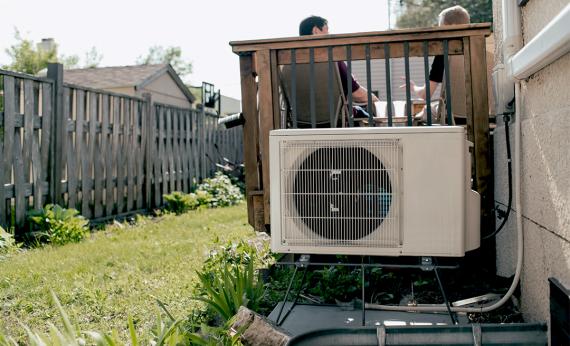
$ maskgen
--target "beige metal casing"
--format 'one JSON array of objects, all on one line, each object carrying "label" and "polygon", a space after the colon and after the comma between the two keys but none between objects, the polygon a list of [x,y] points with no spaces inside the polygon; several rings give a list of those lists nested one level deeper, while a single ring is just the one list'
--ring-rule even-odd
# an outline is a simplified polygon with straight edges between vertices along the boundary
[{"label": "beige metal casing", "polygon": [[[438,256],[461,257],[467,251],[479,247],[479,225],[480,203],[479,195],[470,190],[470,159],[465,131],[462,127],[432,127],[341,128],[333,129],[273,130],[270,134],[271,218],[272,251],[283,253],[335,254],[393,256]],[[294,206],[286,201],[285,191],[290,191],[291,179],[286,179],[288,172],[294,168],[283,165],[293,166],[307,157],[310,150],[294,152],[299,158],[284,160],[283,148],[297,142],[309,143],[313,142],[324,143],[333,147],[342,147],[344,143],[366,143],[380,140],[397,141],[400,154],[397,170],[391,171],[390,178],[393,182],[394,203],[398,203],[398,208],[392,207],[388,216],[394,222],[384,222],[372,233],[362,239],[336,242],[313,234],[299,222],[295,223],[288,221],[295,213]],[[376,232],[383,233],[383,228],[398,226],[397,243],[389,242],[384,246],[377,241],[372,242]],[[382,161],[382,154],[373,153]]]}]

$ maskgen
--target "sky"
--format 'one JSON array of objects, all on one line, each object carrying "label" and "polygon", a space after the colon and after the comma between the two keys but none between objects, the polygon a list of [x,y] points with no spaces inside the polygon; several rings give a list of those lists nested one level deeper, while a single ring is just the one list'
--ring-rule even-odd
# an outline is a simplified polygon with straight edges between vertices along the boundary
[{"label": "sky", "polygon": [[291,0],[279,2],[268,0],[252,0],[232,1],[226,0],[184,1],[164,0],[156,1],[106,0],[92,1],[50,0],[0,0],[0,66],[11,62],[5,50],[15,43],[14,35],[16,27],[24,37],[38,43],[43,38],[54,38],[58,45],[60,55],[77,55],[83,60],[86,52],[94,46],[103,57],[100,66],[134,65],[138,57],[145,55],[152,46],[179,46],[182,50],[183,58],[193,63],[193,73],[183,79],[193,85],[201,85],[202,81],[212,83],[225,95],[240,99],[239,65],[238,56],[232,53],[229,41],[298,36],[298,23],[307,16],[318,15],[328,19],[330,33],[343,33],[387,30],[388,26],[388,0],[345,1],[335,0]]}]

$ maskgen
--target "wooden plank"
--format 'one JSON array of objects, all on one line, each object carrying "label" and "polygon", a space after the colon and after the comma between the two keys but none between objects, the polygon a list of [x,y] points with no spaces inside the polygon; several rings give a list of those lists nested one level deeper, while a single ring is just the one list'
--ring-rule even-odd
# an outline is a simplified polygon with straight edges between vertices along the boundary
[{"label": "wooden plank", "polygon": [[165,109],[162,107],[158,108],[159,122],[159,134],[160,132],[159,141],[159,155],[161,162],[162,179],[161,204],[162,204],[162,196],[169,193],[168,176],[168,160],[166,156],[166,120]]},{"label": "wooden plank", "polygon": [[67,186],[67,202],[68,208],[77,208],[78,192],[77,188],[80,169],[77,164],[78,150],[76,149],[80,148],[80,136],[82,136],[82,131],[78,130],[78,122],[84,118],[79,118],[79,96],[75,92],[75,98],[72,99],[73,91],[68,88],[64,88],[63,97],[63,106],[64,119],[69,120],[72,118],[71,110],[72,106],[72,101],[76,106],[76,119],[73,125],[74,127],[72,131],[66,132],[65,140],[66,144],[67,170],[66,174]]},{"label": "wooden plank", "polygon": [[154,170],[153,173],[154,199],[154,206],[157,207],[161,205],[162,203],[161,185],[162,179],[161,171],[162,163],[160,153],[160,127],[158,127],[160,115],[158,108],[152,104],[151,108],[152,116],[152,138],[153,138],[151,146]]},{"label": "wooden plank", "polygon": [[145,164],[144,169],[144,180],[145,200],[144,206],[149,210],[153,207],[152,199],[152,189],[153,183],[152,179],[153,175],[153,164],[154,158],[152,149],[154,144],[153,117],[153,113],[151,109],[152,103],[151,94],[146,92],[143,96],[144,100],[143,107],[142,124],[144,124],[141,140],[144,145]]},{"label": "wooden plank", "polygon": [[174,137],[173,128],[173,120],[172,122],[173,114],[173,110],[167,107],[166,114],[166,136],[167,140],[166,145],[166,151],[168,162],[169,193],[170,192],[176,191],[176,171],[174,163],[173,148]]},{"label": "wooden plank", "polygon": [[34,114],[39,113],[40,95],[39,83],[34,83],[32,93],[33,91],[33,112],[30,117],[32,125],[29,127],[32,133],[31,162],[31,177],[34,191],[33,192],[33,209],[40,209],[43,205],[42,178],[42,162],[40,152],[40,131],[33,128]]},{"label": "wooden plank", "polygon": [[188,111],[180,111],[180,145],[180,156],[182,171],[181,186],[184,193],[189,193],[189,178],[188,155]]},{"label": "wooden plank", "polygon": [[[86,197],[82,196],[86,194],[88,181],[88,163],[86,157],[87,157],[86,144],[86,135],[84,131],[84,125],[86,121],[86,102],[85,92],[81,90],[75,90],[76,100],[76,132],[75,161],[78,167],[77,168],[81,167],[81,209],[82,215],[86,209],[85,202]],[[69,170],[68,174],[73,174],[73,172]],[[76,201],[80,201],[79,196]]]},{"label": "wooden plank", "polygon": [[179,151],[180,143],[180,115],[179,110],[173,108],[172,112],[173,140],[173,146],[172,151],[174,162],[175,191],[181,191],[181,171],[182,173],[180,158],[180,149]]},{"label": "wooden plank", "polygon": [[115,126],[110,127],[113,123],[112,116],[112,103],[114,98],[104,94],[103,101],[102,134],[103,144],[105,148],[105,215],[109,216],[113,214],[114,198],[114,185],[113,181],[114,173],[114,162],[113,143]]},{"label": "wooden plank", "polygon": [[[405,57],[404,42],[389,42],[390,50],[390,58],[401,58]],[[351,45],[351,60],[353,61],[366,59],[366,45]],[[449,55],[459,55],[463,54],[464,47],[461,39],[449,40]],[[424,53],[423,42],[412,42],[409,42],[409,57],[422,57]],[[385,59],[384,44],[376,44],[370,44],[370,55],[371,59]],[[434,56],[443,54],[443,41],[430,41],[428,45],[428,54]],[[314,56],[315,62],[328,62],[328,47],[314,48]],[[337,46],[332,48],[333,52],[333,61],[342,61],[347,60],[346,46]],[[309,63],[309,48],[299,48],[295,50],[296,52],[296,63]],[[284,49],[277,52],[278,64],[291,64],[291,49]]]},{"label": "wooden plank", "polygon": [[192,163],[191,148],[192,132],[191,120],[192,114],[190,110],[184,112],[184,147],[182,155],[184,159],[184,193],[189,193],[192,186]]},{"label": "wooden plank", "polygon": [[473,102],[472,91],[471,87],[472,83],[471,61],[470,38],[466,37],[464,40],[465,51],[464,58],[465,86],[465,90],[466,112],[466,123],[467,139],[474,143],[474,123]]},{"label": "wooden plank", "polygon": [[258,136],[259,130],[258,125],[257,98],[257,87],[255,79],[255,68],[252,55],[241,55],[239,59],[240,63],[241,94],[242,96],[242,110],[245,121],[243,128],[243,143],[245,170],[246,195],[248,211],[248,222],[251,226],[255,226],[255,220],[253,198],[250,193],[261,188],[258,161]]},{"label": "wooden plank", "polygon": [[25,219],[25,216],[28,205],[25,194],[25,186],[28,182],[25,180],[24,173],[24,166],[22,148],[22,137],[19,129],[14,132],[14,140],[12,148],[13,150],[12,156],[15,194],[15,214],[16,228],[19,229],[23,227]]},{"label": "wooden plank", "polygon": [[259,113],[260,129],[259,142],[261,158],[261,163],[263,183],[262,184],[264,195],[263,194],[264,206],[264,218],[265,224],[270,224],[270,215],[269,211],[270,195],[269,156],[269,134],[270,130],[274,129],[273,118],[273,101],[271,73],[271,63],[270,52],[267,50],[257,52],[257,67],[259,78]]},{"label": "wooden plank", "polygon": [[134,149],[133,120],[133,101],[129,99],[130,100],[125,100],[125,120],[124,127],[125,135],[124,140],[123,155],[125,155],[127,168],[126,170],[127,186],[127,204],[126,206],[127,212],[134,210],[134,160],[135,158],[133,154]]},{"label": "wooden plank", "polygon": [[[103,202],[104,172],[103,158],[105,153],[106,147],[103,146],[103,127],[102,122],[103,102],[102,95],[96,93],[94,97],[96,101],[96,111],[92,116],[90,122],[90,135],[91,139],[90,141],[91,145],[90,149],[93,154],[93,172],[92,174],[94,182],[94,195],[93,193],[94,205],[93,211],[95,219],[103,216]],[[100,123],[101,125],[101,132],[97,133],[97,128]]]},{"label": "wooden plank", "polygon": [[198,129],[198,118],[199,114],[197,110],[194,110],[192,117],[192,148],[193,170],[193,179],[197,184],[199,177],[200,173],[199,152]]},{"label": "wooden plank", "polygon": [[78,162],[80,161],[82,165],[81,188],[82,193],[81,206],[82,215],[87,218],[91,218],[93,214],[91,209],[92,199],[92,189],[91,187],[93,163],[93,151],[95,132],[96,94],[92,92],[87,92],[86,97],[87,106],[84,120],[85,124],[81,130],[86,131],[83,135],[83,141]]},{"label": "wooden plank", "polygon": [[492,212],[494,201],[494,197],[492,179],[492,169],[489,130],[489,114],[488,103],[486,49],[485,36],[476,36],[470,38],[470,66],[472,79],[471,88],[471,92],[473,107],[474,122],[473,122],[475,170],[476,170],[476,187],[482,198],[482,229],[487,229],[493,223]]},{"label": "wooden plank", "polygon": [[[53,91],[51,83],[42,83],[42,110],[41,145],[41,178],[42,186],[40,189],[41,196],[50,191],[43,189],[43,182],[47,182],[49,177],[49,158],[50,142],[52,135],[51,129],[53,116],[52,102],[53,98],[52,91]],[[42,205],[45,199],[40,198]]]},{"label": "wooden plank", "polygon": [[126,125],[125,105],[129,100],[125,98],[115,97],[115,107],[114,114],[115,118],[114,121],[116,128],[114,126],[114,131],[117,131],[118,137],[115,149],[116,149],[116,170],[117,190],[116,194],[117,206],[116,214],[120,214],[125,212],[125,185],[124,183],[126,175],[126,170],[127,168],[124,160],[126,159],[124,152],[127,142],[126,143],[125,129]]},{"label": "wooden plank", "polygon": [[199,115],[198,121],[199,147],[200,169],[199,182],[206,177],[205,147],[206,143],[206,124],[207,126],[206,119],[205,110],[202,106],[200,117]]},{"label": "wooden plank", "polygon": [[280,86],[279,71],[277,55],[277,51],[274,50],[270,52],[270,60],[271,80],[272,84],[271,86],[272,90],[273,106],[273,123],[275,129],[279,129],[281,124],[281,120],[280,97],[279,92]]},{"label": "wooden plank", "polygon": [[50,166],[50,202],[63,204],[63,195],[61,189],[61,181],[64,173],[66,148],[66,126],[67,122],[64,113],[64,99],[63,70],[63,65],[50,63],[48,66],[47,76],[53,83],[53,101],[52,136],[52,140],[50,144],[50,158],[49,162]]},{"label": "wooden plank", "polygon": [[[24,117],[23,140],[22,152],[24,181],[29,184],[32,180],[31,177],[32,155],[34,138],[33,119],[35,108],[34,82],[29,79],[24,79]],[[29,201],[27,197],[25,197],[25,202],[28,207],[29,205]]]},{"label": "wooden plank", "polygon": [[136,174],[136,209],[140,209],[144,206],[143,199],[143,193],[144,161],[144,140],[142,140],[143,132],[143,122],[141,122],[142,118],[142,102],[138,101],[135,101],[136,108],[134,113],[135,119],[134,124],[134,128],[135,132],[134,137],[136,152],[135,164]]},{"label": "wooden plank", "polygon": [[115,96],[111,96],[109,104],[110,110],[108,115],[109,119],[110,131],[109,135],[110,137],[108,145],[109,146],[108,151],[109,155],[106,160],[106,215],[110,215],[114,214],[117,193],[115,179],[117,175],[117,161],[119,141],[119,130],[120,126],[119,121],[119,114],[120,100]]},{"label": "wooden plank", "polygon": [[[4,76],[4,105],[3,132],[3,139],[1,147],[3,158],[0,162],[0,187],[3,187],[11,182],[12,154],[12,149],[14,137],[14,116],[16,112],[15,107],[15,81],[13,76]],[[5,196],[0,196],[0,221],[0,225],[8,226],[10,222],[10,203],[7,205]]]},{"label": "wooden plank", "polygon": [[459,25],[428,28],[416,28],[404,30],[396,30],[381,32],[371,32],[346,34],[301,36],[282,38],[229,42],[234,53],[254,52],[263,50],[301,48],[333,46],[356,44],[367,44],[410,41],[439,40],[457,38],[461,38],[465,36],[487,36],[491,34],[489,22],[481,24]]}]

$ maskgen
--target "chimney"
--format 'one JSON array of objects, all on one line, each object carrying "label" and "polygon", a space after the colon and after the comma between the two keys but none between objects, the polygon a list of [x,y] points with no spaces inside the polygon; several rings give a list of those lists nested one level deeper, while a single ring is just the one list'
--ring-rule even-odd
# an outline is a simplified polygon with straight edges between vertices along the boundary
[{"label": "chimney", "polygon": [[38,51],[47,53],[52,51],[56,49],[56,44],[53,38],[43,38],[37,45],[37,47]]}]

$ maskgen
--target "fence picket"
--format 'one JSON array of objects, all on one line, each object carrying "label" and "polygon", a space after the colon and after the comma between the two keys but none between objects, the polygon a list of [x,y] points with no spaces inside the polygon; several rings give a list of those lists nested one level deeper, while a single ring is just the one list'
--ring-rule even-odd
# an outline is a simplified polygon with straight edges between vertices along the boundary
[{"label": "fence picket", "polygon": [[[66,176],[67,182],[68,208],[76,208],[78,198],[77,183],[79,172],[79,168],[77,165],[77,154],[78,138],[79,134],[77,130],[78,122],[77,101],[77,97],[73,97],[73,91],[68,88],[64,88],[63,94],[64,106],[63,104],[64,118],[66,122],[72,119],[72,106],[75,105],[76,107],[74,127],[75,131],[71,131],[66,131],[66,139],[67,143],[66,147],[67,155],[67,172]],[[74,141],[74,133],[75,132],[75,144]]]},{"label": "fence picket", "polygon": [[[92,175],[94,184],[94,190],[93,197],[94,203],[93,214],[95,218],[103,216],[103,193],[104,169],[102,159],[104,156],[104,148],[102,144],[103,131],[102,127],[103,127],[101,119],[104,115],[102,113],[102,95],[95,94],[94,100],[96,104],[95,111],[92,115],[90,126],[91,137],[90,142],[90,149],[93,160],[93,171]],[[101,127],[101,131],[96,131],[99,124]]]},{"label": "fence picket", "polygon": [[102,154],[101,173],[103,172],[103,165],[104,167],[104,176],[101,177],[101,181],[104,181],[105,197],[104,214],[109,217],[112,213],[113,199],[112,191],[113,193],[112,166],[111,134],[109,129],[111,121],[111,109],[110,104],[111,100],[109,95],[103,95],[102,102],[101,125],[101,146],[100,150]]},{"label": "fence picket", "polygon": [[124,111],[125,118],[124,125],[124,130],[125,134],[124,136],[123,157],[126,158],[127,184],[127,200],[126,211],[128,212],[133,209],[134,194],[133,169],[133,162],[134,158],[131,150],[133,147],[132,120],[132,100],[126,100]]},{"label": "fence picket", "polygon": [[146,137],[145,126],[144,126],[146,119],[143,119],[143,106],[142,102],[136,101],[135,124],[135,137],[136,147],[137,153],[135,162],[136,164],[136,183],[137,187],[136,202],[136,209],[142,209],[144,204],[143,193],[144,181],[145,183],[144,177],[145,149]]},{"label": "fence picket", "polygon": [[122,105],[121,98],[117,97],[113,97],[113,142],[112,153],[114,169],[114,175],[113,180],[117,182],[113,185],[116,186],[114,197],[116,205],[116,214],[121,214],[123,211],[124,179],[123,181],[124,167],[122,163],[122,135],[123,137],[121,113]]}]

